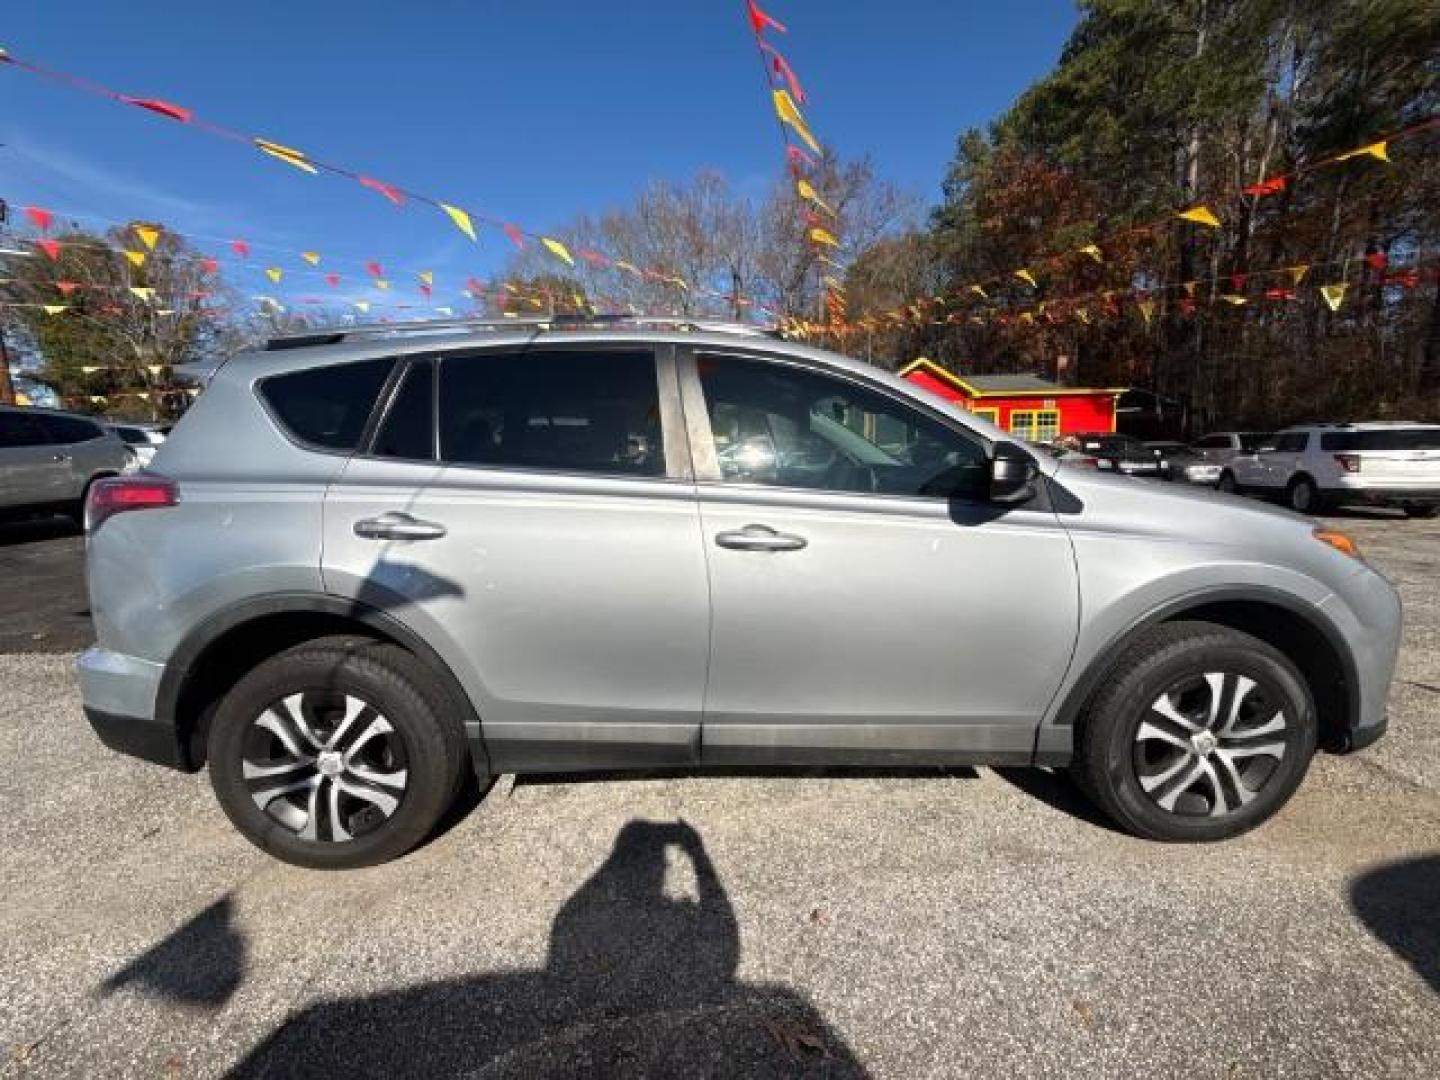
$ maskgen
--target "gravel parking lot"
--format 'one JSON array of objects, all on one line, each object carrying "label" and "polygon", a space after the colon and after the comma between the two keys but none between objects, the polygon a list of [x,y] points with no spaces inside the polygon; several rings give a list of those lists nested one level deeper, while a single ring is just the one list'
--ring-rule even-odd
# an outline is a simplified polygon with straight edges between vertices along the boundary
[{"label": "gravel parking lot", "polygon": [[412,857],[371,871],[322,875],[277,864],[239,839],[214,803],[206,777],[174,774],[107,752],[84,726],[70,666],[85,633],[77,537],[41,530],[0,535],[0,572],[5,574],[0,665],[0,1032],[3,1075],[613,1075],[1422,1077],[1440,1075],[1440,524],[1377,514],[1337,518],[1405,593],[1407,626],[1387,740],[1359,756],[1319,758],[1291,807],[1263,830],[1222,846],[1171,847],[1126,838],[1094,819],[1060,778],[1047,773],[997,770],[790,777],[659,777],[501,782],[472,810]]}]

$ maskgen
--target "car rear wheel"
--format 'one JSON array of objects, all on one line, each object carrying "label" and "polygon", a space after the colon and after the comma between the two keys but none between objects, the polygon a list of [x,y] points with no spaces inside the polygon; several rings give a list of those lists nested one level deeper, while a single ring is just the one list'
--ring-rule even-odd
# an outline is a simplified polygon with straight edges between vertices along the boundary
[{"label": "car rear wheel", "polygon": [[212,785],[226,814],[247,839],[285,861],[307,867],[337,869],[373,865],[402,855],[428,836],[456,796],[468,755],[463,730],[425,688],[425,676],[412,656],[398,647],[366,640],[332,638],[295,647],[262,663],[236,684],[215,713],[208,744]]},{"label": "car rear wheel", "polygon": [[1291,509],[1299,513],[1308,514],[1318,513],[1322,508],[1320,495],[1317,487],[1309,477],[1300,476],[1291,481],[1286,490],[1286,502]]},{"label": "car rear wheel", "polygon": [[1082,717],[1073,772],[1081,788],[1122,827],[1138,836],[1167,841],[1210,841],[1238,835],[1268,819],[1290,798],[1303,779],[1316,744],[1317,726],[1311,695],[1302,677],[1284,655],[1258,639],[1225,627],[1199,622],[1166,623],[1145,633],[1126,651]]}]

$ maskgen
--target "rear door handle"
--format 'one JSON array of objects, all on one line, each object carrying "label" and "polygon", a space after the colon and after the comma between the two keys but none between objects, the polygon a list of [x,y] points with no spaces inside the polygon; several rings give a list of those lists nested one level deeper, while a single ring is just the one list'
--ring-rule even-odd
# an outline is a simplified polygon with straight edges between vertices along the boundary
[{"label": "rear door handle", "polygon": [[417,540],[445,537],[447,529],[439,523],[418,520],[403,512],[391,511],[372,518],[359,520],[354,525],[353,530],[356,536],[369,539],[394,539]]},{"label": "rear door handle", "polygon": [[715,538],[717,545],[731,549],[753,551],[791,551],[805,548],[808,542],[805,538],[797,535],[779,532],[765,525],[751,524],[738,530],[724,531],[717,534]]}]

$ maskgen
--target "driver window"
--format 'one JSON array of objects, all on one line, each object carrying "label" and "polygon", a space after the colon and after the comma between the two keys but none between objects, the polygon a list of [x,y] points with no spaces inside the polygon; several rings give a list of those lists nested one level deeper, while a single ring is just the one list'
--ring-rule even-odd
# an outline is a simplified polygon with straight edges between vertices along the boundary
[{"label": "driver window", "polygon": [[698,366],[721,475],[725,481],[844,492],[916,497],[982,497],[989,481],[984,446],[900,402],[849,381],[787,365],[758,360],[700,356]]}]

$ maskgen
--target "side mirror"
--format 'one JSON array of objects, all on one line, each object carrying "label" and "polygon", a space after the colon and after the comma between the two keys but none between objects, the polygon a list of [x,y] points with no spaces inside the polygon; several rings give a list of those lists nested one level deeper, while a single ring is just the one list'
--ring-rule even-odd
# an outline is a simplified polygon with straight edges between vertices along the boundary
[{"label": "side mirror", "polygon": [[1002,504],[1018,504],[1028,500],[1035,495],[1034,483],[1038,476],[1039,470],[1033,457],[1015,444],[1007,442],[996,443],[990,464],[989,497],[991,502]]}]

